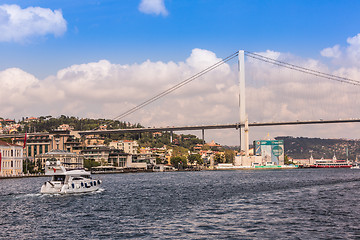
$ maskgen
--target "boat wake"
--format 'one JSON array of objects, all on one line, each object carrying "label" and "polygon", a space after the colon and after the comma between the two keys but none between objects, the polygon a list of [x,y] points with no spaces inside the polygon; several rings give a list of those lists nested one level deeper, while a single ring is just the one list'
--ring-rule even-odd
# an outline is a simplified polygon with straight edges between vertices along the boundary
[{"label": "boat wake", "polygon": [[42,194],[40,193],[31,193],[25,194],[22,193],[18,194],[14,197],[17,199],[32,198],[42,197]]}]

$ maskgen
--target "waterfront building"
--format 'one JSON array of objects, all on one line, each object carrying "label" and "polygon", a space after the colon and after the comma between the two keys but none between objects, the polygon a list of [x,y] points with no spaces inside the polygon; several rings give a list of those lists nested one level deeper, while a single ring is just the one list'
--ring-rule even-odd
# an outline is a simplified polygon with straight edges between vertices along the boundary
[{"label": "waterfront building", "polygon": [[261,165],[265,166],[266,165],[284,165],[284,141],[282,140],[256,140],[258,141],[254,141],[255,155],[257,156],[261,156]]},{"label": "waterfront building", "polygon": [[126,168],[127,167],[127,163],[132,161],[131,160],[132,156],[129,154],[122,151],[118,149],[110,149],[108,160],[108,165],[116,167]]},{"label": "waterfront building", "polygon": [[[262,156],[251,156],[245,157],[240,155],[236,155],[235,158],[234,165],[240,167],[238,166],[245,167],[251,167],[260,166],[264,166],[266,165],[266,161],[264,164]],[[271,162],[267,163],[270,164],[270,163]]]},{"label": "waterfront building", "polygon": [[89,146],[81,151],[81,153],[85,159],[93,160],[97,162],[102,166],[112,166],[117,167],[128,168],[147,169],[147,163],[151,164],[156,162],[156,158],[151,155],[141,154],[133,154],[124,152],[122,149],[111,148],[104,145],[92,145],[94,146]]},{"label": "waterfront building", "polygon": [[312,156],[311,154],[311,157],[307,159],[291,159],[290,157],[289,161],[293,162],[295,164],[303,165],[305,166],[309,166],[315,164],[315,160]]},{"label": "waterfront building", "polygon": [[258,140],[254,142],[254,149],[251,151],[249,151],[249,156],[242,156],[241,153],[235,157],[234,165],[237,167],[246,167],[269,166],[275,166],[284,165],[284,144],[283,140]]},{"label": "waterfront building", "polygon": [[12,176],[21,175],[23,171],[23,147],[18,145],[13,144],[2,141],[0,141],[0,176]]},{"label": "waterfront building", "polygon": [[129,168],[143,169],[147,169],[148,164],[153,166],[156,161],[156,159],[149,156],[140,154],[135,154],[137,155],[132,155],[130,159],[129,158],[127,164],[126,162],[126,167]]},{"label": "waterfront building", "polygon": [[108,166],[120,167],[121,168],[143,169],[147,169],[149,164],[152,166],[156,164],[156,158],[150,154],[133,154],[125,153],[118,149],[110,149],[108,161]]},{"label": "waterfront building", "polygon": [[75,153],[69,152],[65,150],[54,149],[50,151],[45,153],[36,155],[35,159],[35,163],[39,170],[40,169],[44,169],[46,161],[50,160],[55,161],[53,160],[60,161],[60,162],[65,168],[74,169],[79,168],[83,168],[84,166],[84,157]]},{"label": "waterfront building", "polygon": [[107,164],[109,160],[110,150],[110,148],[104,145],[89,145],[91,146],[87,146],[85,149],[81,150],[81,154],[84,156],[84,160],[85,159],[93,160],[101,164],[102,166]]},{"label": "waterfront building", "polygon": [[214,157],[214,152],[210,150],[200,150],[199,154],[200,154],[202,159],[204,163],[204,165],[209,165],[212,159],[213,161]]},{"label": "waterfront building", "polygon": [[109,146],[113,148],[121,150],[125,153],[132,154],[137,154],[138,152],[138,148],[139,146],[137,142],[136,141],[126,140],[119,140],[121,141],[116,141],[110,142]]},{"label": "waterfront building", "polygon": [[[82,148],[81,141],[77,138],[68,130],[57,130],[46,133],[27,133],[26,146],[24,150],[24,157],[34,161],[36,155],[46,153],[52,150],[65,150],[69,152],[73,152],[79,154]],[[14,144],[23,145],[25,140],[24,137],[14,137],[13,140]]]}]

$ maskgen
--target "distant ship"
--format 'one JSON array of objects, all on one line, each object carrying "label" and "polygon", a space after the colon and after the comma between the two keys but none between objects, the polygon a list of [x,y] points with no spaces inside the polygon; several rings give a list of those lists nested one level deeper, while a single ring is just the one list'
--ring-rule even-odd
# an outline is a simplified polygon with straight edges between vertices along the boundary
[{"label": "distant ship", "polygon": [[321,158],[320,160],[316,160],[315,163],[309,166],[311,168],[350,168],[353,166],[346,160],[337,160],[335,154],[333,158],[334,159],[325,159]]},{"label": "distant ship", "polygon": [[360,165],[358,164],[354,165],[350,168],[353,169],[360,169]]}]

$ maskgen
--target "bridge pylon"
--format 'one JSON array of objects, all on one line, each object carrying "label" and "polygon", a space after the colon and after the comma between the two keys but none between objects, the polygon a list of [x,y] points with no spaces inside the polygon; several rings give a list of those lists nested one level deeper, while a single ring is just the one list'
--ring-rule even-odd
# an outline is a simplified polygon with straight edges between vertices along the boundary
[{"label": "bridge pylon", "polygon": [[[245,57],[244,50],[239,50],[238,57],[238,68],[239,90],[239,109],[240,125],[239,129],[240,135],[240,152],[244,152],[245,156],[249,156],[249,138],[248,117],[246,113],[245,88]],[[246,127],[242,127],[242,125],[244,126]]]}]

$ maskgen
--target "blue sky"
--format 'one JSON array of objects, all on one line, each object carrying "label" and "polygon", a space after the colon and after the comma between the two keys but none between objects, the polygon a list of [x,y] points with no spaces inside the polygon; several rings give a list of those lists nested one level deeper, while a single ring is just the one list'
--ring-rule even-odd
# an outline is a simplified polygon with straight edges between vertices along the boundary
[{"label": "blue sky", "polygon": [[[112,118],[241,49],[258,53],[276,59],[319,71],[360,80],[360,1],[302,0],[283,1],[235,0],[78,0],[22,0],[0,1],[0,108],[0,117],[16,119],[26,116],[63,115],[98,118]],[[250,122],[350,118],[360,116],[360,109],[350,107],[360,105],[360,93],[356,87],[316,79],[246,59],[247,87],[247,110]],[[213,72],[122,120],[141,123],[146,126],[174,126],[202,124],[224,124],[238,122],[238,95],[236,59]],[[280,135],[358,138],[360,131],[357,124],[331,127],[295,127],[264,129],[254,129],[251,136],[256,139],[266,136],[269,130],[274,137]],[[229,145],[237,144],[238,134],[220,131],[207,135],[209,141],[213,139]]]},{"label": "blue sky", "polygon": [[294,1],[222,0],[165,0],[164,4],[168,14],[164,15],[148,14],[139,11],[140,0],[74,1],[66,0],[44,1],[18,1],[0,1],[0,4],[16,4],[23,8],[34,6],[54,10],[61,9],[63,16],[67,23],[67,29],[62,36],[55,37],[50,34],[36,36],[24,43],[0,42],[0,47],[3,57],[0,61],[0,69],[17,66],[29,71],[41,78],[54,73],[59,69],[66,66],[104,59],[120,64],[139,62],[149,59],[153,61],[179,61],[185,59],[193,48],[207,49],[214,52],[221,57],[225,57],[240,49],[252,51],[264,51],[268,49],[281,52],[287,52],[304,57],[319,57],[319,53],[323,48],[346,42],[346,38],[357,34],[360,24],[360,19],[358,15],[360,8],[360,1]]}]

